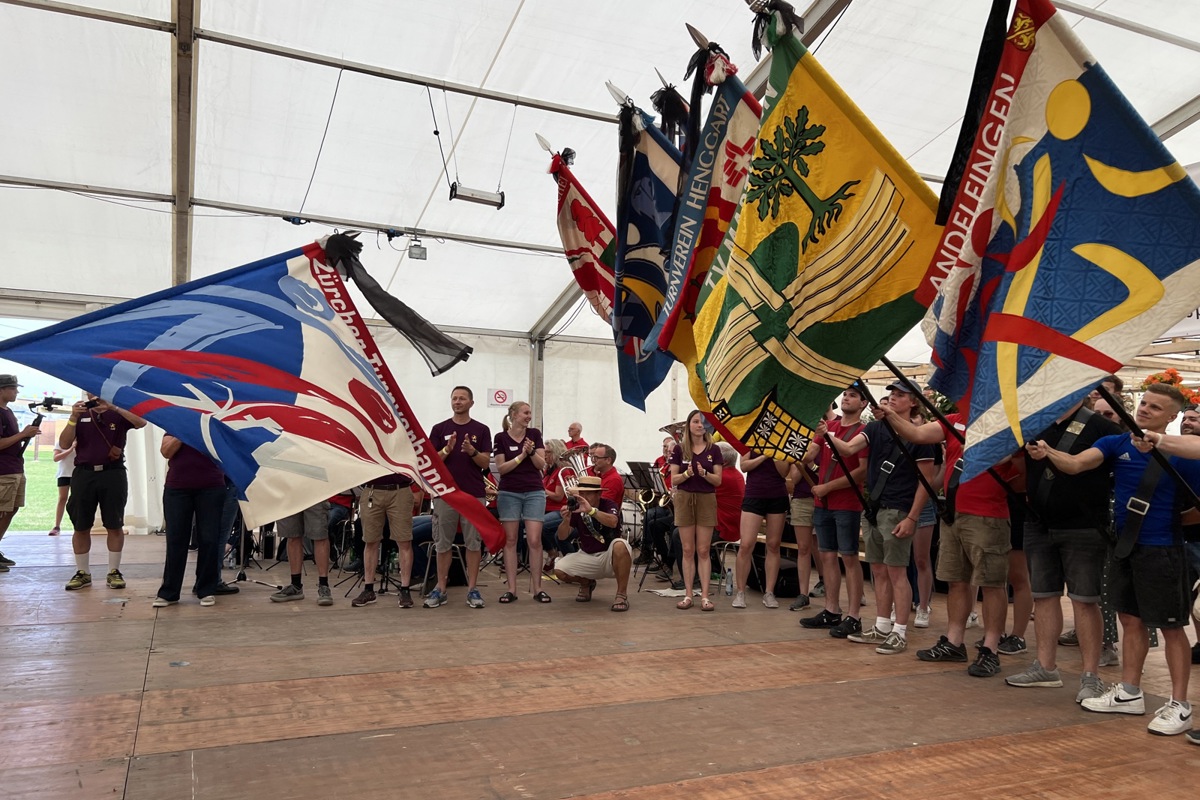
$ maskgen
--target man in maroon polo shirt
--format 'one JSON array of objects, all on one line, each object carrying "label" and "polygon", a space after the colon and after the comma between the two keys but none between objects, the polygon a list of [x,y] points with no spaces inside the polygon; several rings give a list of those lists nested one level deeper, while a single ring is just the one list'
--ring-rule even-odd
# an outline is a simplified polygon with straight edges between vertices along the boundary
[{"label": "man in maroon polo shirt", "polygon": [[[32,425],[19,427],[14,413],[8,408],[8,404],[16,400],[19,386],[16,376],[12,374],[0,375],[0,539],[2,539],[17,511],[25,503],[24,442],[38,434],[40,429]],[[15,562],[0,553],[0,572],[7,572]]]},{"label": "man in maroon polo shirt", "polygon": [[76,456],[67,509],[73,528],[73,549],[78,569],[65,588],[70,591],[90,586],[92,582],[89,561],[92,528],[98,507],[107,533],[108,561],[107,585],[114,589],[124,589],[126,584],[119,568],[124,542],[123,521],[128,492],[128,481],[124,459],[127,431],[145,427],[145,420],[88,392],[86,401],[76,402],[59,438],[59,448],[66,449],[75,444]]}]

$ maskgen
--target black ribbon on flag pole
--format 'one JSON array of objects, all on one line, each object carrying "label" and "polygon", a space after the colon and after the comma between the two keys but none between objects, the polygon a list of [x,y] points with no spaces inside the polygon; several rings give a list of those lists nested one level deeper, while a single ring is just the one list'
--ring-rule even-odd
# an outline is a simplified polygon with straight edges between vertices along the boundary
[{"label": "black ribbon on flag pole", "polygon": [[461,361],[467,360],[473,351],[471,347],[443,333],[403,302],[386,292],[368,273],[358,257],[363,245],[354,238],[357,234],[334,234],[326,240],[324,247],[328,263],[353,282],[376,312],[397,331],[406,338],[424,359],[434,376],[439,376]]}]

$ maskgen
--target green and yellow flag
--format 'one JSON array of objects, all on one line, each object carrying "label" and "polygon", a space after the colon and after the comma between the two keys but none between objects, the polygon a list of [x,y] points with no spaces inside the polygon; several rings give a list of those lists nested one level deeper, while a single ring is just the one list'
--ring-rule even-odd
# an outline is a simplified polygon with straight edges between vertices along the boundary
[{"label": "green and yellow flag", "polygon": [[815,60],[777,12],[766,26],[766,44],[774,51],[761,128],[737,215],[699,294],[694,332],[699,360],[690,388],[698,405],[747,446],[776,459],[798,459],[831,400],[877,361],[896,341],[919,322],[926,308],[913,296],[924,281],[939,234],[934,219],[938,199]]}]

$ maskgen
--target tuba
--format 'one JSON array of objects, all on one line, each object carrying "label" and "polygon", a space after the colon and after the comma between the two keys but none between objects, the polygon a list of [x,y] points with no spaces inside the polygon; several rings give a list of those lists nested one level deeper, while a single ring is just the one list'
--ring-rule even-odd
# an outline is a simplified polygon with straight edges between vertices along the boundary
[{"label": "tuba", "polygon": [[560,473],[560,481],[567,490],[576,488],[579,478],[588,474],[589,464],[588,448],[580,446],[568,449],[564,459],[567,463]]}]

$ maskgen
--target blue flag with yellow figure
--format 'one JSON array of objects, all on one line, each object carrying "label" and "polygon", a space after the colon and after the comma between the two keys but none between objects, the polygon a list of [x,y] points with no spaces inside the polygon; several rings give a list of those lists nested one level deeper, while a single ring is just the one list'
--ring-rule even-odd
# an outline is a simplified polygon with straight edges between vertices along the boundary
[{"label": "blue flag with yellow figure", "polygon": [[700,291],[693,328],[707,407],[716,423],[747,446],[775,459],[798,460],[832,399],[867,370],[922,317],[936,290],[924,279],[938,235],[934,223],[936,196],[806,50],[781,13],[763,20],[773,60],[760,129],[738,211]]},{"label": "blue flag with yellow figure", "polygon": [[963,480],[968,480],[1023,445],[1195,307],[1195,284],[1200,272],[1200,192],[1047,0],[1018,0],[969,164],[934,260],[935,272],[947,275],[928,321],[938,371],[930,382],[969,409]]},{"label": "blue flag with yellow figure", "polygon": [[612,321],[615,342],[618,349],[618,372],[622,400],[644,411],[646,397],[663,382],[674,360],[670,354],[644,346],[663,307],[667,288],[666,251],[670,244],[682,157],[678,150],[653,123],[653,118],[629,102],[620,112],[620,155],[617,218],[617,246]]}]

